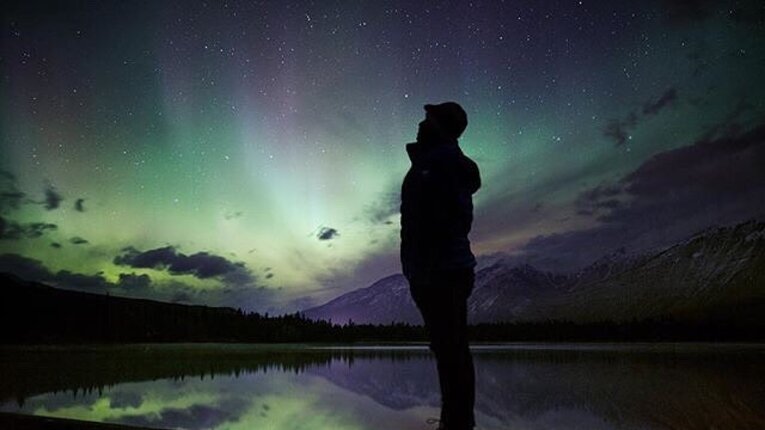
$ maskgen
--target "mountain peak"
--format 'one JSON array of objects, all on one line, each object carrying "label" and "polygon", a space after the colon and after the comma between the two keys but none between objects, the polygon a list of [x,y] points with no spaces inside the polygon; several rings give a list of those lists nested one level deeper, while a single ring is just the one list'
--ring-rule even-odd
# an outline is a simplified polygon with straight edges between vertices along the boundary
[{"label": "mountain peak", "polygon": [[[624,247],[618,248],[574,274],[543,271],[513,256],[497,254],[478,259],[482,264],[476,267],[476,283],[468,302],[469,320],[475,322],[566,320],[574,321],[623,320],[665,317],[686,318],[723,313],[737,303],[745,305],[763,294],[765,258],[765,222],[751,220],[734,226],[711,228],[671,247],[648,254],[632,254]],[[337,322],[379,323],[400,322],[420,324],[421,318],[411,298],[406,279],[399,273],[381,279],[367,287],[345,294],[323,305],[304,311],[308,317],[333,320]]]}]

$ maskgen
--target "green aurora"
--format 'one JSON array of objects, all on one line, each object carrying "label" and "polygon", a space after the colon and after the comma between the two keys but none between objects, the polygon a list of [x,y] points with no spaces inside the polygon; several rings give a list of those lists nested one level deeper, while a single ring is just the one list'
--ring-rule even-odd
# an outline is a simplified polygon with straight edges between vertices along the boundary
[{"label": "green aurora", "polygon": [[[522,253],[532,238],[593,228],[602,221],[579,211],[577,200],[590,189],[617,182],[659,153],[690,145],[733,120],[742,132],[757,126],[765,115],[765,54],[761,4],[699,4],[701,13],[685,15],[661,2],[610,4],[591,2],[546,3],[537,7],[503,5],[461,6],[330,2],[254,4],[108,2],[83,6],[55,6],[40,11],[21,4],[8,6],[3,18],[0,101],[0,143],[3,201],[2,268],[48,270],[61,287],[88,289],[61,279],[78,275],[115,294],[283,312],[314,305],[398,271],[398,189],[409,164],[403,144],[413,141],[424,103],[457,100],[467,109],[470,124],[460,146],[480,165],[484,185],[475,198],[474,253]],[[241,276],[233,280],[222,270],[206,276],[192,270],[119,264],[114,260],[128,249],[144,252],[170,246],[178,255],[212,257]],[[29,231],[31,223],[55,224],[37,235]],[[144,280],[131,291],[128,281]],[[10,234],[13,224],[26,233]]]}]

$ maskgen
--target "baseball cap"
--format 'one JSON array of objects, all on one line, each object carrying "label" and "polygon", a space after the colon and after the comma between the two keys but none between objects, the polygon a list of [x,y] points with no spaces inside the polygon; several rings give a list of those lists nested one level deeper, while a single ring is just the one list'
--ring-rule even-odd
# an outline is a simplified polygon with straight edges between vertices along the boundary
[{"label": "baseball cap", "polygon": [[424,105],[425,111],[433,116],[442,128],[456,138],[460,137],[466,128],[468,123],[466,112],[458,103],[449,101],[439,104],[428,104]]}]

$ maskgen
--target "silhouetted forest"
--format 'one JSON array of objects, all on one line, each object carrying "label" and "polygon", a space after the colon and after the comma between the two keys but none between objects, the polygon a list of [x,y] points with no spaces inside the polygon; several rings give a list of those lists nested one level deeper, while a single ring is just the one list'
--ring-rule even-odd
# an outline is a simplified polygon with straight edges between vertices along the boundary
[{"label": "silhouetted forest", "polygon": [[[253,373],[274,371],[301,373],[311,366],[326,366],[334,360],[351,366],[356,358],[403,360],[416,358],[419,352],[411,351],[405,355],[389,350],[374,350],[360,351],[325,348],[310,349],[299,346],[291,347],[287,345],[272,346],[224,345],[160,345],[135,344],[130,345],[96,346],[68,346],[64,349],[54,346],[14,346],[0,347],[0,402],[13,399],[22,406],[25,398],[42,393],[72,390],[75,397],[80,393],[85,394],[121,383],[169,378],[180,380],[187,378],[213,378],[217,375],[238,376],[242,373]],[[427,355],[428,351],[419,351]]]},{"label": "silhouetted forest", "polygon": [[[426,341],[424,327],[402,323],[384,325],[354,324],[352,320],[341,324],[310,320],[298,313],[276,316],[245,312],[239,309],[184,305],[63,290],[32,282],[26,282],[11,274],[0,274],[0,344],[80,343],[218,342],[249,343],[320,342],[334,343]],[[638,321],[624,323],[606,322],[580,324],[566,321],[479,324],[469,327],[471,341],[487,342],[530,341],[758,341],[765,339],[763,327],[719,321],[700,323],[679,322],[667,318],[658,320]]]}]

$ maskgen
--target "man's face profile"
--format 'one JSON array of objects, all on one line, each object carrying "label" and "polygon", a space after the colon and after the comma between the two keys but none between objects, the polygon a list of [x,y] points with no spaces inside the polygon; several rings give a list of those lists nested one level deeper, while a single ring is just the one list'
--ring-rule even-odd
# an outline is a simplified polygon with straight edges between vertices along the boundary
[{"label": "man's face profile", "polygon": [[429,139],[438,135],[438,127],[432,117],[430,113],[426,113],[425,119],[424,119],[419,123],[417,136],[416,140],[421,141]]}]

